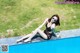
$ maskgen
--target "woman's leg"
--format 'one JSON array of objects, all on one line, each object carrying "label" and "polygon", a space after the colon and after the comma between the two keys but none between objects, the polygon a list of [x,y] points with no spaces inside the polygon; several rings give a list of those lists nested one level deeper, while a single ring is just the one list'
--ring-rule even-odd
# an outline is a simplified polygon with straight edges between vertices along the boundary
[{"label": "woman's leg", "polygon": [[30,34],[29,34],[25,36],[20,39],[17,40],[17,42],[20,42],[26,39],[32,35]]},{"label": "woman's leg", "polygon": [[38,32],[42,38],[47,39],[48,39],[47,35],[42,31],[39,29]]},{"label": "woman's leg", "polygon": [[36,35],[38,31],[36,30],[34,31],[33,31],[29,37],[25,40],[24,41],[24,42],[28,42],[31,41],[34,36],[36,36]]}]

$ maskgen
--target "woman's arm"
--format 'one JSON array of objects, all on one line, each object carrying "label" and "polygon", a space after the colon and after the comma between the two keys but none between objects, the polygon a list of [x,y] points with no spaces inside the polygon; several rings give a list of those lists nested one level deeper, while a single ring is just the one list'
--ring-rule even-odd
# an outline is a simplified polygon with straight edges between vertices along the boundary
[{"label": "woman's arm", "polygon": [[57,26],[54,24],[53,24],[51,25],[51,29],[53,29]]},{"label": "woman's arm", "polygon": [[45,20],[37,29],[38,29],[42,28],[44,24],[48,21],[48,18],[46,19]]}]

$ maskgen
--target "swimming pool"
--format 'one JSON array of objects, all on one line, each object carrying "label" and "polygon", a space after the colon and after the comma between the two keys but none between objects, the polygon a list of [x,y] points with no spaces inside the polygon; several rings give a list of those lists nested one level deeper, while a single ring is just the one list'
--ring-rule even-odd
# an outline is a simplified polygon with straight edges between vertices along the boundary
[{"label": "swimming pool", "polygon": [[80,53],[80,37],[75,37],[73,38],[68,38],[57,40],[52,40],[41,42],[34,43],[30,43],[26,44],[27,43],[18,45],[10,46],[9,47],[9,52],[7,53]]}]

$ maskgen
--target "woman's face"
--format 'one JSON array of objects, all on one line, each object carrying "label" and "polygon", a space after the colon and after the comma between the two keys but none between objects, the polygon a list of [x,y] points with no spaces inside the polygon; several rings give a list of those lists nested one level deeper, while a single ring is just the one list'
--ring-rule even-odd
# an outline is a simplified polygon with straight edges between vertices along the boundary
[{"label": "woman's face", "polygon": [[52,23],[56,22],[58,19],[55,15],[51,20]]}]

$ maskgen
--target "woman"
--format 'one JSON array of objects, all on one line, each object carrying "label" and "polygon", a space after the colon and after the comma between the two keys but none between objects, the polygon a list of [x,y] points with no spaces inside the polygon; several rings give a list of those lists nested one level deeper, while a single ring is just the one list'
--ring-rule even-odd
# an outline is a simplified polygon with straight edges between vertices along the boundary
[{"label": "woman", "polygon": [[[57,36],[53,33],[55,32],[53,31],[56,26],[60,25],[59,15],[58,17],[58,15],[54,15],[50,18],[47,18],[43,23],[42,25],[41,25],[31,33],[27,35],[26,36],[21,38],[22,39],[17,40],[17,44],[19,42],[28,42],[32,40],[33,38],[37,36],[36,34],[40,34],[38,35],[43,38],[44,39],[48,40],[53,36]],[[46,28],[43,33],[42,29],[41,31],[40,28],[42,28],[42,27],[45,23]]]}]

